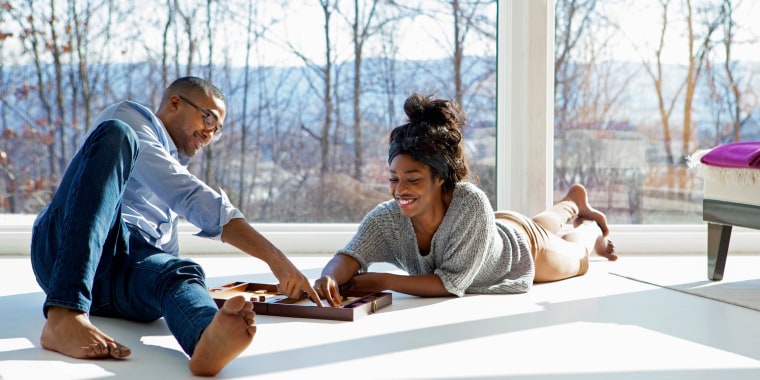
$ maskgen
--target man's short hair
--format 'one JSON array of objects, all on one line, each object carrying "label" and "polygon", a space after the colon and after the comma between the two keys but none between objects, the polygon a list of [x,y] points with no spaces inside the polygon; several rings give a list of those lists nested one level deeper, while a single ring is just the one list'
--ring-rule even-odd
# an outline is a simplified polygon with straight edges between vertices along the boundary
[{"label": "man's short hair", "polygon": [[168,86],[164,99],[165,100],[174,95],[196,96],[204,96],[211,95],[226,104],[226,100],[222,91],[211,83],[200,77],[186,76],[177,79]]}]

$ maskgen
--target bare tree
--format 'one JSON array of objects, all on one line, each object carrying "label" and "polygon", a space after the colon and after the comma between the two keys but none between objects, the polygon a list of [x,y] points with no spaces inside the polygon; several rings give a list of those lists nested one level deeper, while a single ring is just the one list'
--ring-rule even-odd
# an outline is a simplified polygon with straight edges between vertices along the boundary
[{"label": "bare tree", "polygon": [[[205,75],[207,80],[214,84],[213,70],[214,64],[214,31],[215,27],[211,27],[214,20],[214,15],[212,11],[212,6],[213,0],[206,0],[206,30],[208,55]],[[212,174],[212,168],[214,163],[215,151],[214,145],[209,144],[203,152],[205,169],[202,177],[206,183],[213,185],[217,185],[217,182]]]},{"label": "bare tree", "polygon": [[[334,109],[332,90],[333,52],[330,27],[331,17],[336,7],[336,3],[330,3],[330,0],[320,0],[320,4],[324,17],[325,53],[324,51],[325,63],[321,71],[321,75],[324,81],[323,92],[324,118],[320,133],[314,136],[318,139],[321,150],[318,193],[320,194],[317,198],[318,210],[323,210],[324,198],[320,195],[324,194],[325,184],[329,170],[330,141],[329,137]],[[318,218],[323,221],[324,216],[323,212],[318,211]]]},{"label": "bare tree", "polygon": [[[162,88],[166,88],[175,77],[191,75],[195,67],[195,60],[198,53],[198,38],[194,26],[199,24],[198,20],[205,20],[197,15],[201,9],[197,6],[182,7],[187,4],[176,0],[166,0],[167,15],[162,30],[162,38],[161,69],[164,82]],[[174,63],[173,73],[169,72],[169,61]]]},{"label": "bare tree", "polygon": [[386,122],[387,126],[392,126],[397,124],[395,119],[396,111],[395,113],[396,105],[394,102],[395,95],[398,91],[398,84],[396,72],[396,65],[398,52],[397,35],[394,28],[384,28],[381,32],[383,36],[383,42],[382,47],[384,55],[380,58],[381,64],[382,89],[385,100],[385,108]]},{"label": "bare tree", "polygon": [[736,73],[737,69],[737,62],[733,61],[732,49],[735,43],[735,32],[736,22],[734,16],[734,3],[730,0],[723,0],[723,9],[725,13],[725,17],[723,21],[723,45],[725,58],[724,59],[723,66],[727,80],[727,94],[726,99],[731,109],[730,115],[731,129],[733,141],[741,141],[740,133],[746,122],[750,120],[752,115],[757,108],[758,104],[749,104],[743,97],[744,91],[748,91],[752,88],[751,84],[747,86],[747,90],[742,90]]},{"label": "bare tree", "polygon": [[[168,12],[166,12],[167,16],[164,26],[162,36],[162,46],[161,63],[162,81],[163,79],[162,87],[165,88],[169,85],[168,65],[169,55],[169,37],[174,21],[174,9],[177,5],[177,0],[166,0],[166,5]],[[178,49],[174,50],[178,52]]]},{"label": "bare tree", "polygon": [[[335,59],[333,49],[331,26],[331,18],[337,6],[335,0],[319,0],[320,8],[324,17],[322,26],[324,38],[324,57],[325,61],[323,65],[315,63],[291,44],[289,44],[291,51],[303,61],[307,69],[315,72],[321,81],[321,85],[310,83],[311,88],[317,93],[321,93],[321,98],[324,109],[321,126],[317,132],[301,123],[301,129],[318,142],[320,148],[319,171],[319,194],[325,194],[320,190],[324,188],[324,181],[329,170],[329,160],[331,148],[330,143],[330,132],[333,125],[333,117],[335,109],[333,101],[333,68]],[[323,197],[317,195],[316,199],[318,218],[323,217],[323,205],[325,201]]]},{"label": "bare tree", "polygon": [[[39,102],[45,115],[37,120],[44,120],[44,124],[34,123],[29,126],[41,128],[42,135],[54,136],[56,130],[53,125],[57,124],[54,106],[49,100],[47,71],[43,66],[45,50],[48,44],[42,24],[46,18],[51,19],[52,15],[47,15],[40,13],[48,7],[41,7],[33,0],[29,0],[23,4],[17,4],[18,8],[14,8],[10,10],[12,17],[18,24],[21,31],[19,39],[25,52],[31,56],[34,67],[35,83],[33,88],[36,90]],[[59,170],[59,165],[56,138],[45,139],[48,152],[48,177],[51,193],[57,188],[57,177]],[[38,22],[38,18],[43,19]]]},{"label": "bare tree", "polygon": [[658,107],[664,136],[663,140],[667,163],[670,165],[677,164],[671,147],[672,139],[670,125],[670,118],[679,96],[683,90],[683,118],[681,148],[678,164],[683,164],[686,158],[691,152],[690,144],[692,135],[692,113],[693,103],[698,81],[701,74],[706,57],[712,47],[711,39],[714,32],[721,24],[725,14],[722,10],[717,13],[706,12],[709,18],[704,22],[705,30],[701,36],[695,29],[695,22],[693,18],[693,7],[690,0],[686,0],[683,4],[685,16],[688,53],[686,71],[686,76],[669,102],[665,98],[665,90],[663,86],[667,79],[664,74],[662,56],[665,49],[665,38],[668,27],[668,10],[671,0],[661,0],[662,14],[662,22],[659,43],[655,53],[655,68],[645,63],[645,67],[653,81],[658,100]]},{"label": "bare tree", "polygon": [[725,15],[721,27],[722,35],[717,42],[723,49],[715,49],[716,54],[711,54],[705,61],[706,83],[708,90],[708,95],[704,102],[704,106],[711,111],[711,121],[714,129],[712,138],[706,141],[707,146],[713,146],[732,141],[739,141],[743,139],[742,133],[758,106],[758,102],[753,82],[756,72],[752,65],[738,61],[734,57],[734,47],[741,44],[754,43],[751,39],[743,40],[737,40],[737,30],[744,29],[738,22],[735,15],[742,10],[743,1],[723,0],[722,5]]},{"label": "bare tree", "polygon": [[674,160],[671,143],[670,117],[676,102],[678,93],[682,91],[685,86],[685,82],[681,83],[678,90],[669,102],[665,99],[665,95],[663,85],[664,79],[662,55],[665,48],[665,38],[668,25],[668,8],[670,4],[670,0],[661,0],[662,12],[662,22],[660,32],[659,44],[655,51],[655,67],[653,68],[644,62],[644,66],[653,81],[658,102],[658,109],[663,132],[663,141],[666,158],[666,162],[670,165],[674,164]]},{"label": "bare tree", "polygon": [[689,48],[689,52],[687,74],[685,84],[686,87],[685,92],[683,116],[683,132],[681,156],[681,163],[685,162],[686,158],[691,154],[692,116],[693,102],[698,80],[702,72],[703,65],[709,52],[712,47],[711,39],[713,34],[723,22],[725,15],[725,9],[721,7],[717,12],[707,12],[709,19],[705,21],[706,32],[701,38],[699,45],[695,48],[696,39],[699,38],[694,30],[693,11],[691,0],[686,0],[686,12],[688,33],[687,35]]},{"label": "bare tree", "polygon": [[364,165],[362,137],[362,124],[363,124],[361,107],[362,87],[362,75],[361,71],[363,59],[363,50],[366,42],[373,32],[372,24],[375,16],[379,0],[369,0],[369,2],[364,1],[354,0],[353,5],[354,10],[353,17],[349,22],[351,26],[353,36],[354,66],[353,91],[353,132],[354,154],[354,170],[353,177],[361,182],[362,176],[362,169]]},{"label": "bare tree", "polygon": [[[71,91],[72,126],[75,132],[88,130],[94,117],[93,112],[99,105],[94,101],[103,95],[96,92],[109,67],[109,61],[104,57],[109,57],[107,47],[111,42],[111,20],[114,9],[111,0],[97,1],[87,1],[82,4],[84,8],[78,8],[75,0],[69,3],[68,13],[70,34],[71,56],[71,69],[69,73],[69,80]],[[79,134],[74,134],[72,149],[76,149],[79,144]],[[79,108],[85,113],[81,122],[77,116]],[[101,23],[95,22],[95,18],[106,21]],[[81,95],[81,104],[77,101],[79,92]]]},{"label": "bare tree", "polygon": [[[452,39],[441,40],[442,44],[448,45],[451,50],[452,75],[450,79],[453,83],[453,98],[460,104],[466,106],[464,96],[470,89],[471,84],[464,83],[463,74],[469,71],[465,61],[465,49],[468,45],[468,39],[473,38],[477,35],[495,41],[496,36],[495,23],[484,11],[489,4],[495,4],[495,0],[441,0],[448,8],[448,14],[451,19]],[[492,72],[484,76],[489,76],[495,73],[495,65]],[[431,17],[438,17],[434,12]]]},{"label": "bare tree", "polygon": [[[49,5],[51,13],[50,17],[46,20],[49,27],[49,39],[47,46],[53,61],[54,76],[53,81],[55,89],[54,94],[55,107],[57,115],[54,124],[57,128],[60,148],[60,159],[58,167],[63,168],[68,161],[67,140],[64,99],[64,78],[62,58],[64,54],[70,53],[71,46],[60,41],[57,28],[60,18],[56,13],[55,0],[50,0]],[[56,176],[60,173],[55,173]]]},{"label": "bare tree", "polygon": [[325,63],[321,71],[321,75],[324,82],[323,90],[324,118],[320,133],[315,135],[319,140],[321,149],[320,166],[320,178],[324,177],[328,172],[329,166],[328,160],[330,148],[329,141],[329,136],[334,108],[332,92],[332,81],[333,61],[334,61],[330,27],[331,17],[336,6],[334,2],[331,4],[330,0],[320,0],[320,4],[324,17],[323,29],[325,38],[325,50],[324,55],[325,59]]},{"label": "bare tree", "polygon": [[737,82],[732,65],[732,48],[734,37],[734,27],[733,6],[731,0],[723,0],[723,6],[726,16],[723,25],[724,31],[723,46],[725,53],[724,67],[728,82],[728,86],[733,97],[732,126],[733,137],[734,141],[740,141],[739,131],[742,124],[741,105],[742,95]]},{"label": "bare tree", "polygon": [[554,72],[555,114],[555,120],[571,120],[570,111],[576,108],[576,98],[579,94],[577,86],[581,75],[580,70],[588,65],[577,64],[577,61],[573,61],[573,57],[578,54],[579,46],[581,39],[589,35],[589,26],[592,22],[597,0],[557,0],[555,4]]},{"label": "bare tree", "polygon": [[[255,40],[259,39],[259,34],[254,31],[254,16],[258,10],[254,6],[254,2],[249,2],[247,9],[246,38],[245,55],[245,63],[243,85],[243,111],[241,123],[240,152],[240,167],[238,175],[239,186],[238,207],[244,210],[246,202],[246,160],[247,156],[246,147],[248,128],[248,103],[250,80],[250,61],[252,49]],[[252,177],[255,182],[259,153],[257,148],[253,160]],[[260,139],[260,133],[257,132],[256,147],[258,147]]]},{"label": "bare tree", "polygon": [[[251,58],[256,58],[259,62],[266,53],[262,49],[261,44],[270,26],[279,23],[277,19],[266,21],[260,16],[258,3],[252,2],[247,2],[246,40],[245,51],[245,62],[243,74],[242,113],[240,117],[240,137],[239,141],[240,163],[238,174],[238,207],[245,210],[249,201],[258,185],[260,161],[264,136],[264,112],[263,105],[267,104],[269,96],[267,88],[268,83],[277,83],[278,81],[267,75],[268,69],[261,65],[252,66]],[[249,132],[253,132],[252,141],[249,141]],[[251,161],[249,168],[248,161],[249,156]],[[269,180],[275,180],[271,176]],[[254,94],[250,93],[255,90]]]}]

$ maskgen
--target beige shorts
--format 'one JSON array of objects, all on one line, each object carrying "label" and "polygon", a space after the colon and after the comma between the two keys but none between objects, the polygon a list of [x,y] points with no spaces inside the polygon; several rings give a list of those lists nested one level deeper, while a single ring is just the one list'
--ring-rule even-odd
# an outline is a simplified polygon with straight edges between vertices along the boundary
[{"label": "beige shorts", "polygon": [[496,219],[500,220],[509,225],[515,226],[520,231],[524,233],[530,246],[529,250],[534,260],[536,259],[538,253],[545,249],[546,242],[549,238],[548,231],[542,226],[538,224],[532,219],[525,216],[519,213],[511,211],[496,211],[494,214]]}]

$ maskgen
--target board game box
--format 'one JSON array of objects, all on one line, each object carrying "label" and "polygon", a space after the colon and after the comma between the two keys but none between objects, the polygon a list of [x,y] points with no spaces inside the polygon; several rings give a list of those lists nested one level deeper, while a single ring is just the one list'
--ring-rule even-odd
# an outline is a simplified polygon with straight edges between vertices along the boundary
[{"label": "board game box", "polygon": [[[380,292],[370,294],[351,292],[340,292],[343,298],[341,307],[319,307],[305,295],[297,299],[290,298],[278,292],[276,285],[270,284],[243,282],[234,282],[225,285],[210,288],[209,292],[220,308],[225,300],[237,295],[242,294],[254,304],[254,312],[258,315],[266,315],[307,318],[352,321],[376,312],[392,303],[392,293]],[[326,306],[326,301],[322,300]]]}]

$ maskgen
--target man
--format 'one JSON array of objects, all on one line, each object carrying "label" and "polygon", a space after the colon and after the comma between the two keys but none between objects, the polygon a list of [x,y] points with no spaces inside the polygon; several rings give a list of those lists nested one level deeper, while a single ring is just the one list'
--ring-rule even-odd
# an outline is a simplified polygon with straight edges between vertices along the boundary
[{"label": "man", "polygon": [[202,268],[190,260],[180,258],[177,235],[177,220],[180,215],[200,229],[199,236],[218,239],[266,262],[279,282],[280,290],[288,296],[297,297],[305,292],[321,306],[318,296],[307,279],[284,254],[248,224],[239,210],[232,206],[225,194],[216,192],[187,170],[186,164],[195,153],[220,135],[226,111],[225,97],[220,90],[200,77],[184,77],[173,82],[166,90],[156,113],[129,100],[107,107],[95,121],[95,126],[70,164],[50,204],[38,215],[33,228],[31,258],[37,281],[47,294],[42,310],[47,319],[40,340],[42,347],[76,358],[128,357],[131,351],[90,323],[88,315],[122,318],[139,321],[149,321],[164,317],[169,328],[190,358],[189,369],[196,375],[215,375],[249,345],[256,331],[252,304],[241,296],[230,299],[219,309],[208,293]]}]

